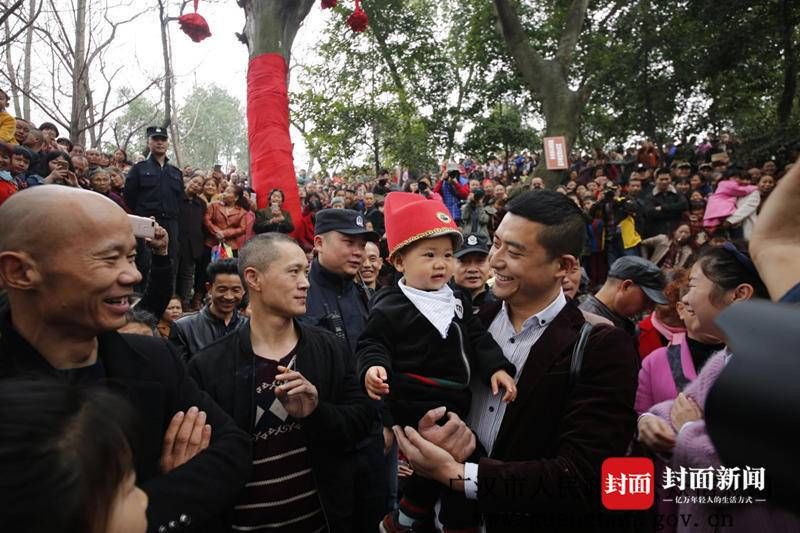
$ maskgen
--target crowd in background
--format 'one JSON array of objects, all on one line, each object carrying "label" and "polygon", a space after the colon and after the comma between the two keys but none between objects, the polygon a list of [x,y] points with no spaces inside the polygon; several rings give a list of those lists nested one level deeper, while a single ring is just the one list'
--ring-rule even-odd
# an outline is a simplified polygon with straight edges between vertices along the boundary
[{"label": "crowd in background", "polygon": [[[122,485],[133,517],[124,527],[143,532],[142,516],[149,500],[152,532],[206,525],[211,531],[265,527],[278,531],[376,531],[428,531],[436,528],[431,509],[415,510],[402,496],[411,479],[429,478],[464,500],[478,500],[488,532],[523,531],[553,510],[540,492],[521,504],[509,483],[518,479],[571,491],[566,514],[608,517],[595,498],[601,460],[607,456],[646,455],[655,458],[658,480],[667,467],[719,465],[720,457],[705,428],[705,398],[733,354],[716,319],[728,307],[757,297],[797,301],[796,275],[774,274],[758,247],[780,230],[776,220],[792,211],[772,200],[766,222],[758,220],[775,186],[800,197],[800,167],[738,160],[731,137],[660,149],[648,141],[609,153],[576,154],[556,187],[537,172],[540,156],[535,153],[444,162],[434,173],[383,170],[366,180],[297,173],[302,213],[296,221],[284,205],[288,191],[268,190],[268,206],[258,209],[247,175],[217,165],[208,171],[170,165],[166,130],[148,127],[148,155],[130,159],[123,149],[108,154],[69,142],[51,122],[35,125],[13,118],[13,130],[0,129],[0,222],[0,279],[9,296],[0,306],[0,375],[5,379],[40,372],[82,385],[110,377],[127,381],[134,409],[146,420],[144,453],[133,444],[129,407],[102,396],[24,382],[0,383],[0,404],[14,412],[2,422],[13,432],[35,417],[36,406],[56,402],[60,410],[46,413],[47,435],[29,429],[0,446],[4,478],[32,488],[52,478],[8,466],[31,458],[15,440],[70,442],[81,461],[64,460],[64,447],[47,448],[46,470],[87,478],[86,502],[99,493],[102,510],[71,502],[57,519],[77,523],[75,531],[124,531],[115,508]],[[391,291],[428,326],[427,308],[456,315],[429,334],[455,341],[466,358],[461,328],[495,348],[510,372],[517,371],[520,400],[507,408],[484,387],[486,401],[463,418],[425,413],[416,430],[391,428],[386,411],[368,400],[355,374],[357,355],[377,299]],[[411,193],[404,201],[436,202],[434,231],[452,223],[458,237],[443,255],[440,291],[462,295],[466,306],[399,289],[412,274],[406,256],[390,256],[387,233],[416,222],[386,213],[387,199],[396,191]],[[800,531],[800,520],[769,502],[759,506],[700,506],[678,502],[660,488],[654,513],[705,516],[721,510],[735,515],[737,530]],[[134,242],[124,213],[156,219],[154,235]],[[656,527],[655,515],[633,513],[618,531],[648,531]],[[83,263],[65,218],[81,223],[86,250],[102,249]],[[24,225],[51,215],[36,238],[26,238]],[[504,482],[504,491],[489,495],[477,479]],[[508,516],[524,516],[532,521],[516,529],[502,525]],[[104,271],[110,285],[125,287],[125,294],[101,292]],[[559,524],[552,531],[594,531],[602,528]],[[96,440],[88,437],[106,417],[115,419]],[[425,385],[448,388],[454,384],[421,376]],[[429,239],[426,228],[405,229],[415,239]],[[86,439],[103,455],[82,456]],[[105,486],[92,470],[112,469]],[[16,521],[31,509],[3,510]],[[128,308],[128,290],[136,288],[138,303]],[[483,446],[492,456],[475,459],[472,452]],[[120,238],[111,252],[102,247],[111,236]],[[443,432],[462,435],[457,447]],[[62,341],[72,349],[52,351]]]}]

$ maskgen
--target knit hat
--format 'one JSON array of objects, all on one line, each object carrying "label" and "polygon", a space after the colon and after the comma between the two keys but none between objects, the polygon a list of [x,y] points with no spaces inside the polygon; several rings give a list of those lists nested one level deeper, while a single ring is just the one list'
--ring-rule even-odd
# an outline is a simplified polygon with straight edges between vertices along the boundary
[{"label": "knit hat", "polygon": [[418,194],[399,192],[392,192],[387,195],[384,208],[386,235],[390,259],[401,249],[419,240],[447,235],[455,237],[457,241],[456,247],[460,246],[463,238],[457,226],[450,215],[448,210],[440,200],[430,199]]}]

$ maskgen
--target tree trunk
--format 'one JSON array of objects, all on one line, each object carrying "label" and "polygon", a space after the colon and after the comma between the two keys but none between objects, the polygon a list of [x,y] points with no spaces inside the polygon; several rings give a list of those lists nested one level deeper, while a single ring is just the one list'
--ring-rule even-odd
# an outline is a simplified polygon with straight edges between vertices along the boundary
[{"label": "tree trunk", "polygon": [[[542,109],[546,124],[546,136],[564,136],[568,152],[572,148],[585,104],[589,94],[588,86],[583,86],[576,91],[570,88],[568,74],[588,5],[588,0],[573,0],[569,9],[564,28],[559,41],[558,51],[553,59],[546,59],[534,49],[515,9],[508,0],[493,0],[501,33],[523,79],[534,97],[542,103]],[[546,171],[544,157],[537,168],[537,175],[543,178],[547,187],[553,189],[561,183],[563,171]]]},{"label": "tree trunk", "polygon": [[172,54],[171,43],[168,32],[168,26],[169,20],[163,0],[159,0],[159,15],[161,30],[162,51],[164,66],[164,118],[162,126],[169,130],[169,134],[175,156],[177,167],[183,168],[183,157],[181,140],[179,128],[173,119],[174,107],[174,81],[175,81],[171,58]]},{"label": "tree trunk", "polygon": [[[293,41],[300,26],[314,4],[314,0],[239,0],[239,5],[244,8],[246,18],[243,41],[247,43],[249,52],[247,104],[248,136],[252,182],[257,194],[257,204],[261,209],[267,205],[269,190],[279,187],[284,193],[285,199],[284,208],[290,212],[293,220],[302,220],[300,203],[289,128],[288,81],[289,72],[288,68]],[[293,234],[297,236],[302,229],[298,223]]]},{"label": "tree trunk", "polygon": [[782,38],[782,43],[784,63],[784,79],[782,92],[779,101],[777,113],[778,124],[783,128],[787,126],[791,118],[794,100],[797,95],[798,61],[797,53],[793,37],[796,23],[794,19],[792,3],[797,0],[782,0],[781,4]]},{"label": "tree trunk", "polygon": [[380,172],[381,168],[380,155],[380,132],[377,124],[374,120],[372,125],[373,135],[373,140],[372,144],[374,161],[375,175],[377,177]]},{"label": "tree trunk", "polygon": [[[32,44],[34,25],[30,24],[26,30],[25,36],[24,53],[22,108],[22,118],[29,122],[30,119],[30,97],[29,97],[31,86],[31,68]],[[35,17],[37,12],[36,7],[36,0],[30,0],[28,15],[29,22]]]},{"label": "tree trunk", "polygon": [[87,0],[77,0],[75,12],[75,38],[72,71],[72,102],[69,128],[70,132],[70,139],[73,143],[83,145],[85,140],[86,120],[86,79],[87,75],[86,68],[86,26]]}]

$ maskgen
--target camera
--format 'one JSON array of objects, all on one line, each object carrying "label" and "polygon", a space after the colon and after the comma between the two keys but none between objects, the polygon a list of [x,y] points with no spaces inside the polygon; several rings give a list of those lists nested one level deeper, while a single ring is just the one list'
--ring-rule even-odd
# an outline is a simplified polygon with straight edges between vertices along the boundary
[{"label": "camera", "polygon": [[454,179],[458,179],[460,175],[460,172],[457,170],[451,170],[447,172],[448,178],[448,179],[452,180]]}]

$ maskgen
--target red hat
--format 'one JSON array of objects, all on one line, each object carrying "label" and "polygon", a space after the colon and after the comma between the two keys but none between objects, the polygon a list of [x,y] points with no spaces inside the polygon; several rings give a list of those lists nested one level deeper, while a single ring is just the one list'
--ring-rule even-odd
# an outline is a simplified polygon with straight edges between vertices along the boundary
[{"label": "red hat", "polygon": [[448,210],[441,201],[427,198],[418,194],[399,192],[392,192],[387,195],[384,206],[386,236],[388,245],[390,258],[403,247],[422,239],[450,235],[456,237],[458,241],[457,248],[461,243],[463,238],[457,226],[450,215]]}]

